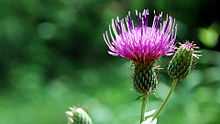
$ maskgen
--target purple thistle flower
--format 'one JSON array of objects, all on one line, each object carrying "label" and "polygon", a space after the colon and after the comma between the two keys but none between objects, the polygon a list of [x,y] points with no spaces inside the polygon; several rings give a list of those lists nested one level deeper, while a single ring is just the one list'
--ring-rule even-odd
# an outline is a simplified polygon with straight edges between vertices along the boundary
[{"label": "purple thistle flower", "polygon": [[[167,15],[166,19],[163,22],[162,11],[159,15],[155,14],[153,21],[153,23],[151,26],[148,24],[149,16],[149,11],[145,9],[142,13],[137,11],[136,12],[136,20],[133,20],[129,11],[128,14],[125,18],[119,19],[119,17],[115,18],[117,19],[112,19],[112,25],[109,25],[109,31],[106,31],[103,35],[105,41],[109,49],[108,53],[114,56],[119,56],[126,59],[131,60],[135,63],[149,64],[151,63],[162,56],[169,55],[173,52],[175,48],[174,44],[176,37],[176,33],[177,27],[174,19],[171,17]],[[137,22],[137,24],[134,23]]]}]

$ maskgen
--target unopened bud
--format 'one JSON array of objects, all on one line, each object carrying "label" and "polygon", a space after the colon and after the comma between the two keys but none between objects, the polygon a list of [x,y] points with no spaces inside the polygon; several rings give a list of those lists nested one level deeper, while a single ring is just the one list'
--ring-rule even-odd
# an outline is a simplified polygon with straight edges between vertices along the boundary
[{"label": "unopened bud", "polygon": [[192,68],[193,61],[200,56],[198,53],[198,51],[194,50],[198,48],[195,44],[188,42],[185,43],[180,45],[176,52],[175,53],[169,64],[168,69],[168,75],[173,79],[177,79],[177,80],[185,78],[188,75]]},{"label": "unopened bud", "polygon": [[87,112],[82,109],[83,108],[73,107],[69,107],[71,108],[67,111],[66,112],[67,117],[68,121],[68,124],[92,124],[92,121],[90,117]]}]

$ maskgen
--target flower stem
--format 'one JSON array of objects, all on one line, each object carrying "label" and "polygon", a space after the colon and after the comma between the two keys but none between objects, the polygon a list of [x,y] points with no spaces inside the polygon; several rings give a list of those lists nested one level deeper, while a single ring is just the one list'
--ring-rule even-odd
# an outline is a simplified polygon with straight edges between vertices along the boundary
[{"label": "flower stem", "polygon": [[167,104],[168,100],[170,97],[175,88],[178,81],[179,80],[173,80],[172,82],[172,86],[171,86],[169,91],[168,94],[163,102],[158,110],[154,115],[152,120],[153,120],[158,117],[162,110],[165,106]]},{"label": "flower stem", "polygon": [[140,124],[144,121],[144,112],[145,114],[147,100],[148,94],[145,94],[142,99],[141,112]]}]

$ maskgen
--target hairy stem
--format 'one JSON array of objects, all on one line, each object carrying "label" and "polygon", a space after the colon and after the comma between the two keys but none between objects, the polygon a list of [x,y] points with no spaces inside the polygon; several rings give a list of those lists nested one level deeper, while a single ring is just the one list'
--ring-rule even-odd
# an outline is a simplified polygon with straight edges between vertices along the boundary
[{"label": "hairy stem", "polygon": [[169,91],[168,94],[163,102],[160,107],[154,115],[152,120],[153,120],[158,117],[162,110],[165,106],[167,104],[168,100],[170,97],[175,88],[178,81],[179,80],[173,80],[172,82],[172,86],[171,86]]},{"label": "hairy stem", "polygon": [[148,94],[145,94],[142,99],[141,112],[140,124],[144,121],[144,112],[145,114],[147,100]]}]

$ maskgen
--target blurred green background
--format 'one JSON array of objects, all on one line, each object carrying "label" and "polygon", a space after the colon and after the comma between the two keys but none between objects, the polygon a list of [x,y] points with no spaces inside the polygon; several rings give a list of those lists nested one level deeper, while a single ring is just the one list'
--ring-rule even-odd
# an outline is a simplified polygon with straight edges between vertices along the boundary
[{"label": "blurred green background", "polygon": [[[138,95],[133,89],[131,76],[132,72],[131,65],[128,61],[107,54],[107,48],[102,38],[102,34],[108,27],[112,18],[125,16],[129,10],[133,11],[136,9],[141,11],[145,8],[149,8],[152,13],[154,10],[163,11],[175,17],[178,24],[177,40],[180,41],[187,39],[196,41],[202,49],[202,57],[192,73],[184,80],[180,82],[168,105],[161,115],[159,120],[159,124],[219,124],[220,106],[220,53],[218,52],[219,42],[220,26],[218,8],[220,3],[216,0],[113,0],[17,0],[0,0],[0,124],[66,124],[65,110],[72,105],[80,106],[86,109],[91,114],[95,124],[136,124],[139,122],[140,104],[137,99]],[[165,71],[162,71],[158,92],[153,97],[152,95],[149,109],[153,109],[159,105],[166,94],[170,84]],[[166,68],[166,63],[161,60],[163,64],[162,66]]]}]

